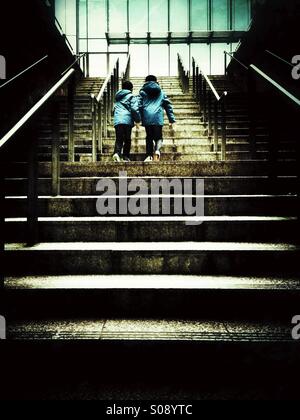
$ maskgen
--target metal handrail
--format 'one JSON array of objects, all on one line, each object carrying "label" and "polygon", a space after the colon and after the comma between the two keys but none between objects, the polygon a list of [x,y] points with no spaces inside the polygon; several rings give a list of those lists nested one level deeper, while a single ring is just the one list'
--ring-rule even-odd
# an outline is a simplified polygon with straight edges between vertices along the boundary
[{"label": "metal handrail", "polygon": [[75,71],[76,70],[72,69],[64,76],[44,95],[43,98],[34,105],[19,121],[0,141],[0,149],[6,144],[7,144],[12,137],[30,120],[47,102],[57,91],[59,88],[65,84]]},{"label": "metal handrail", "polygon": [[178,74],[182,85],[182,89],[184,93],[188,93],[189,91],[189,83],[190,81],[189,72],[185,70],[183,63],[183,61],[179,53],[178,56]]},{"label": "metal handrail", "polygon": [[20,77],[24,74],[26,73],[30,70],[35,67],[39,64],[44,61],[48,58],[48,55],[45,56],[34,63],[22,71],[0,86],[0,90],[1,89],[9,84]]},{"label": "metal handrail", "polygon": [[131,56],[129,53],[127,59],[126,64],[125,71],[124,71],[122,79],[124,80],[122,81],[125,81],[129,79],[130,77],[131,61]]},{"label": "metal handrail", "polygon": [[294,67],[292,63],[284,59],[278,55],[269,50],[265,50],[265,52],[271,55],[284,63],[290,65],[288,66]]},{"label": "metal handrail", "polygon": [[239,64],[246,70],[248,71],[249,69],[249,67],[236,58],[233,54],[229,53],[226,51],[224,51],[225,68],[225,75],[227,71],[227,56],[231,57],[231,58]]},{"label": "metal handrail", "polygon": [[[96,98],[97,102],[100,102],[102,98],[104,93],[106,90],[111,78],[112,74],[110,71],[106,78],[103,85],[102,86],[99,93],[95,98]],[[118,58],[115,64],[114,68],[118,65],[119,61],[119,59]]]},{"label": "metal handrail", "polygon": [[275,81],[269,76],[257,67],[254,65],[250,65],[251,70],[252,69],[265,80],[271,84],[273,86],[279,91],[282,93],[295,104],[299,106],[300,106],[300,100],[291,93],[281,85],[277,82]]},{"label": "metal handrail", "polygon": [[219,95],[216,89],[212,83],[211,81],[206,74],[196,62],[194,58],[193,57],[193,62],[199,69],[202,75],[206,81],[212,92],[214,94],[215,98],[218,102],[225,96],[227,96],[227,92],[225,91],[221,94],[223,95]]},{"label": "metal handrail", "polygon": [[91,94],[92,120],[92,131],[93,135],[92,142],[92,157],[94,162],[96,162],[98,153],[103,154],[103,138],[107,137],[108,133],[108,125],[111,121],[114,102],[114,98],[119,88],[119,59],[117,59],[114,67],[108,74],[102,86],[98,95]]},{"label": "metal handrail", "polygon": [[226,160],[227,137],[226,128],[226,102],[225,100],[228,93],[225,91],[220,95],[211,81],[204,71],[200,67],[193,58],[192,62],[193,72],[193,94],[200,107],[204,123],[206,123],[208,127],[208,136],[214,136],[214,152],[218,154],[219,148],[219,132],[221,131],[222,142],[221,143],[221,148],[222,160]]},{"label": "metal handrail", "polygon": [[75,55],[74,50],[68,38],[64,32],[64,31],[60,23],[57,18],[56,16],[55,18],[55,22],[58,26],[60,30],[61,34],[61,35],[68,46],[73,55]]},{"label": "metal handrail", "polygon": [[84,53],[78,56],[77,57],[75,61],[74,59],[74,61],[65,71],[61,73],[61,76],[65,75],[70,69],[74,67],[74,65],[78,63],[78,61],[79,61],[84,57],[86,57],[87,53]]},{"label": "metal handrail", "polygon": [[[28,148],[28,186],[27,199],[28,203],[27,208],[27,242],[29,246],[38,243],[38,193],[38,141],[36,129],[32,124],[29,128],[30,132]],[[61,91],[68,82],[68,92],[69,100],[73,99],[76,69],[71,69],[56,83],[49,90],[18,122],[0,141],[0,153],[4,148],[22,128],[34,119],[38,113],[49,101],[61,88]],[[58,95],[57,100],[53,101],[52,116],[53,121],[52,148],[52,194],[56,197],[60,192],[60,129],[59,123],[60,103]],[[72,129],[74,121],[74,114],[72,110],[69,110],[69,149],[71,143],[74,150],[74,138]],[[3,205],[4,195],[2,187],[4,171],[0,175],[0,194],[1,206]],[[4,224],[4,216],[0,213],[0,223]],[[3,239],[0,238],[0,247],[3,247]]]}]

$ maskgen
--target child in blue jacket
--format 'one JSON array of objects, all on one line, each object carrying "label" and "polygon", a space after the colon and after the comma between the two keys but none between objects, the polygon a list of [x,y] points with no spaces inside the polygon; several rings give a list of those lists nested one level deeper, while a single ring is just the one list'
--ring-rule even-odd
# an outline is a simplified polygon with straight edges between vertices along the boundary
[{"label": "child in blue jacket", "polygon": [[140,107],[143,125],[145,126],[147,136],[146,141],[146,157],[145,162],[160,161],[161,153],[160,151],[163,144],[164,109],[166,111],[169,121],[171,129],[175,129],[175,125],[176,121],[171,101],[168,98],[159,85],[155,76],[151,75],[146,78],[146,82],[141,91],[140,92]]},{"label": "child in blue jacket", "polygon": [[131,141],[132,129],[134,127],[134,123],[138,124],[141,122],[141,118],[139,108],[139,100],[132,94],[133,90],[133,84],[129,81],[122,82],[122,90],[116,94],[114,112],[114,123],[116,134],[116,140],[113,161],[118,162],[125,161],[130,162]]}]

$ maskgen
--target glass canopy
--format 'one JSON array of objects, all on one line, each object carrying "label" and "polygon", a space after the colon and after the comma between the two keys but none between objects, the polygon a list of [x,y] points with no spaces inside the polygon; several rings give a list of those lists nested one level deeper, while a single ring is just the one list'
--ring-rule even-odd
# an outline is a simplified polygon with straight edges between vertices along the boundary
[{"label": "glass canopy", "polygon": [[78,53],[88,53],[89,76],[102,76],[106,75],[110,65],[118,56],[124,63],[129,52],[132,58],[131,67],[131,76],[143,76],[147,73],[155,73],[160,76],[177,74],[177,53],[180,53],[187,69],[191,67],[191,60],[193,56],[208,74],[219,74],[224,72],[223,57],[223,50],[232,52],[249,26],[251,18],[251,0],[56,0],[56,16],[74,49]]}]

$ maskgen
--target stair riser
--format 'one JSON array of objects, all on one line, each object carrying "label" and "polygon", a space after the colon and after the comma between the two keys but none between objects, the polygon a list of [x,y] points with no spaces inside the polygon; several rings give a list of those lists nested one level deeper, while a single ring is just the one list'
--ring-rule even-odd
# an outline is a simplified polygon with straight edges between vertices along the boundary
[{"label": "stair riser", "polygon": [[[108,222],[98,222],[94,221],[86,222],[77,222],[39,222],[39,241],[44,242],[76,242],[79,240],[86,242],[184,242],[228,242],[232,241],[236,242],[287,243],[297,240],[297,222],[229,222],[206,222],[198,226],[188,226],[183,222]],[[26,234],[26,222],[11,222],[6,224],[6,239],[7,243],[26,243],[27,239]]]},{"label": "stair riser", "polygon": [[[283,194],[296,193],[298,184],[296,178],[287,178],[279,179],[276,184],[271,185],[268,179],[262,178],[254,178],[210,179],[204,179],[205,194],[210,195],[231,195],[250,194],[274,194],[272,193]],[[102,179],[80,178],[71,179],[62,178],[60,195],[93,195],[97,194],[96,189],[97,183]],[[27,178],[20,180],[6,180],[5,185],[6,196],[27,195]],[[52,195],[52,184],[50,179],[39,179],[39,195],[43,195],[48,196]],[[147,184],[149,189],[152,180],[146,178],[144,180]],[[193,184],[193,193],[196,193],[195,188]],[[117,184],[117,194],[119,191]],[[129,195],[134,193],[129,193]]]},{"label": "stair riser", "polygon": [[300,292],[284,291],[266,291],[258,290],[254,291],[222,290],[119,290],[42,290],[38,291],[22,290],[6,290],[6,303],[9,309],[6,314],[7,318],[11,321],[15,319],[35,319],[37,313],[40,319],[77,318],[79,309],[81,318],[113,318],[128,319],[132,318],[183,319],[237,320],[236,321],[248,319],[260,321],[263,319],[290,324],[291,314],[297,313],[299,305]]},{"label": "stair riser", "polygon": [[155,275],[166,274],[225,275],[265,275],[269,276],[276,275],[299,275],[299,252],[269,251],[265,252],[225,251],[220,252],[212,251],[200,251],[196,252],[176,251],[165,252],[157,251],[141,252],[94,251],[34,251],[5,251],[5,266],[4,271],[5,275],[53,275],[126,274],[131,275],[136,274]]},{"label": "stair riser", "polygon": [[[270,175],[270,168],[267,162],[254,161],[240,162],[228,162],[189,162],[189,164],[181,163],[162,163],[158,165],[154,164],[135,163],[123,164],[109,163],[105,165],[101,163],[91,163],[87,165],[83,165],[78,163],[63,163],[61,166],[61,177],[118,177],[120,172],[126,171],[129,177],[152,176],[157,177],[196,177],[211,176],[215,177],[220,176],[266,176]],[[27,163],[11,163],[4,166],[5,175],[8,177],[27,177]],[[274,173],[280,176],[295,176],[298,172],[298,168],[296,162],[278,162],[274,169]],[[39,177],[51,177],[51,163],[39,163]]]},{"label": "stair riser", "polygon": [[[205,197],[204,208],[204,216],[221,216],[225,215],[236,216],[297,216],[297,197],[284,198],[276,197],[262,198],[264,197],[254,198],[233,197],[229,198],[217,197],[215,198]],[[96,209],[97,199],[93,198],[65,198],[39,199],[38,206],[38,216],[43,217],[88,217],[99,216]],[[19,198],[14,199],[7,199],[5,203],[5,213],[6,217],[25,217],[27,214],[27,199]],[[170,212],[169,216],[179,215],[174,213],[174,200],[171,198]],[[162,215],[162,200],[160,200],[160,215]],[[186,215],[183,207],[182,217]],[[104,198],[100,202],[106,202]],[[199,199],[199,207],[202,200]],[[147,199],[147,204],[151,201]],[[130,214],[125,215],[130,217]],[[145,215],[150,217],[152,215]],[[198,211],[200,212],[200,206]]]}]

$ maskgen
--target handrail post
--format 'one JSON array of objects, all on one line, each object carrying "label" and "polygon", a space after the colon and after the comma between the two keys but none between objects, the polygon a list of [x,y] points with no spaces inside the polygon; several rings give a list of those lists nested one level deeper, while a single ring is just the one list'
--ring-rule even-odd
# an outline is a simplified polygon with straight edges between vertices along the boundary
[{"label": "handrail post", "polygon": [[[297,174],[296,172],[297,178],[297,192],[296,190],[297,196],[297,217],[298,231],[299,233],[300,223],[300,145],[299,141],[296,141],[296,160]],[[300,235],[297,235],[298,239],[298,243],[300,243],[299,236]],[[296,117],[296,113],[295,112],[295,117]],[[294,119],[296,122],[296,118]]]},{"label": "handrail post", "polygon": [[224,50],[224,75],[227,75],[227,54]]},{"label": "handrail post", "polygon": [[55,97],[53,107],[52,123],[52,127],[53,132],[52,137],[52,196],[56,196],[60,195],[60,126],[59,122],[60,104],[60,97]]},{"label": "handrail post", "polygon": [[75,85],[75,76],[73,75],[69,83],[68,88],[68,117],[69,115],[68,122],[68,161],[70,162],[74,162],[75,160],[75,155],[74,134],[74,107]]},{"label": "handrail post", "polygon": [[102,107],[102,103],[100,100],[100,102],[98,105],[98,150],[101,155],[102,155],[103,151],[103,122]]},{"label": "handrail post", "polygon": [[97,113],[95,99],[93,95],[91,98],[92,118],[92,160],[93,162],[97,162]]},{"label": "handrail post", "polygon": [[[201,73],[197,75],[198,83],[198,100],[200,107],[203,99],[203,84],[202,75]],[[202,108],[201,110],[202,114],[203,114]]]},{"label": "handrail post", "polygon": [[219,104],[215,99],[214,104],[214,152],[217,153],[218,151],[218,129],[219,125],[218,116],[218,110]]},{"label": "handrail post", "polygon": [[211,107],[212,99],[211,94],[213,93],[209,90],[207,97],[207,106],[208,124],[208,137],[211,137],[212,133],[212,112]]},{"label": "handrail post", "polygon": [[108,104],[107,92],[104,92],[103,97],[103,132],[104,138],[106,138],[108,137],[107,120],[107,102]]},{"label": "handrail post", "polygon": [[38,228],[38,154],[37,135],[36,131],[34,127],[34,119],[31,123],[31,127],[29,135],[30,138],[28,162],[28,178],[27,219],[27,245],[32,246],[38,243],[39,239]]},{"label": "handrail post", "polygon": [[196,100],[199,104],[201,98],[200,97],[201,91],[200,86],[201,76],[199,74],[199,68],[197,65],[196,72]]},{"label": "handrail post", "polygon": [[2,233],[0,236],[0,294],[4,286],[4,279],[5,275],[4,271],[5,263],[4,259],[5,257],[5,244],[6,238],[5,231],[6,233],[5,222],[5,176],[4,161],[2,160],[2,156],[0,156],[0,230]]},{"label": "handrail post", "polygon": [[193,79],[193,95],[195,99],[196,96],[196,64],[194,59],[193,57],[192,63]]},{"label": "handrail post", "polygon": [[202,78],[203,81],[202,86],[202,98],[203,108],[204,122],[206,122],[207,118],[207,84],[205,78]]},{"label": "handrail post", "polygon": [[108,124],[110,121],[110,115],[109,117],[110,112],[109,112],[111,105],[111,98],[112,94],[111,89],[111,81],[110,81],[107,86],[107,98],[106,115],[106,120]]},{"label": "handrail post", "polygon": [[120,71],[120,62],[118,58],[116,69],[116,88],[115,92],[116,94],[119,89],[119,85]]},{"label": "handrail post", "polygon": [[226,161],[227,144],[226,131],[226,101],[225,103],[226,99],[224,96],[221,101],[221,121],[222,141],[222,161]]},{"label": "handrail post", "polygon": [[256,98],[256,83],[254,79],[253,75],[250,70],[248,73],[248,98],[249,104],[248,102],[249,124],[249,139],[251,159],[255,159],[256,157],[256,129],[257,125],[256,118],[256,105],[257,107]]}]

